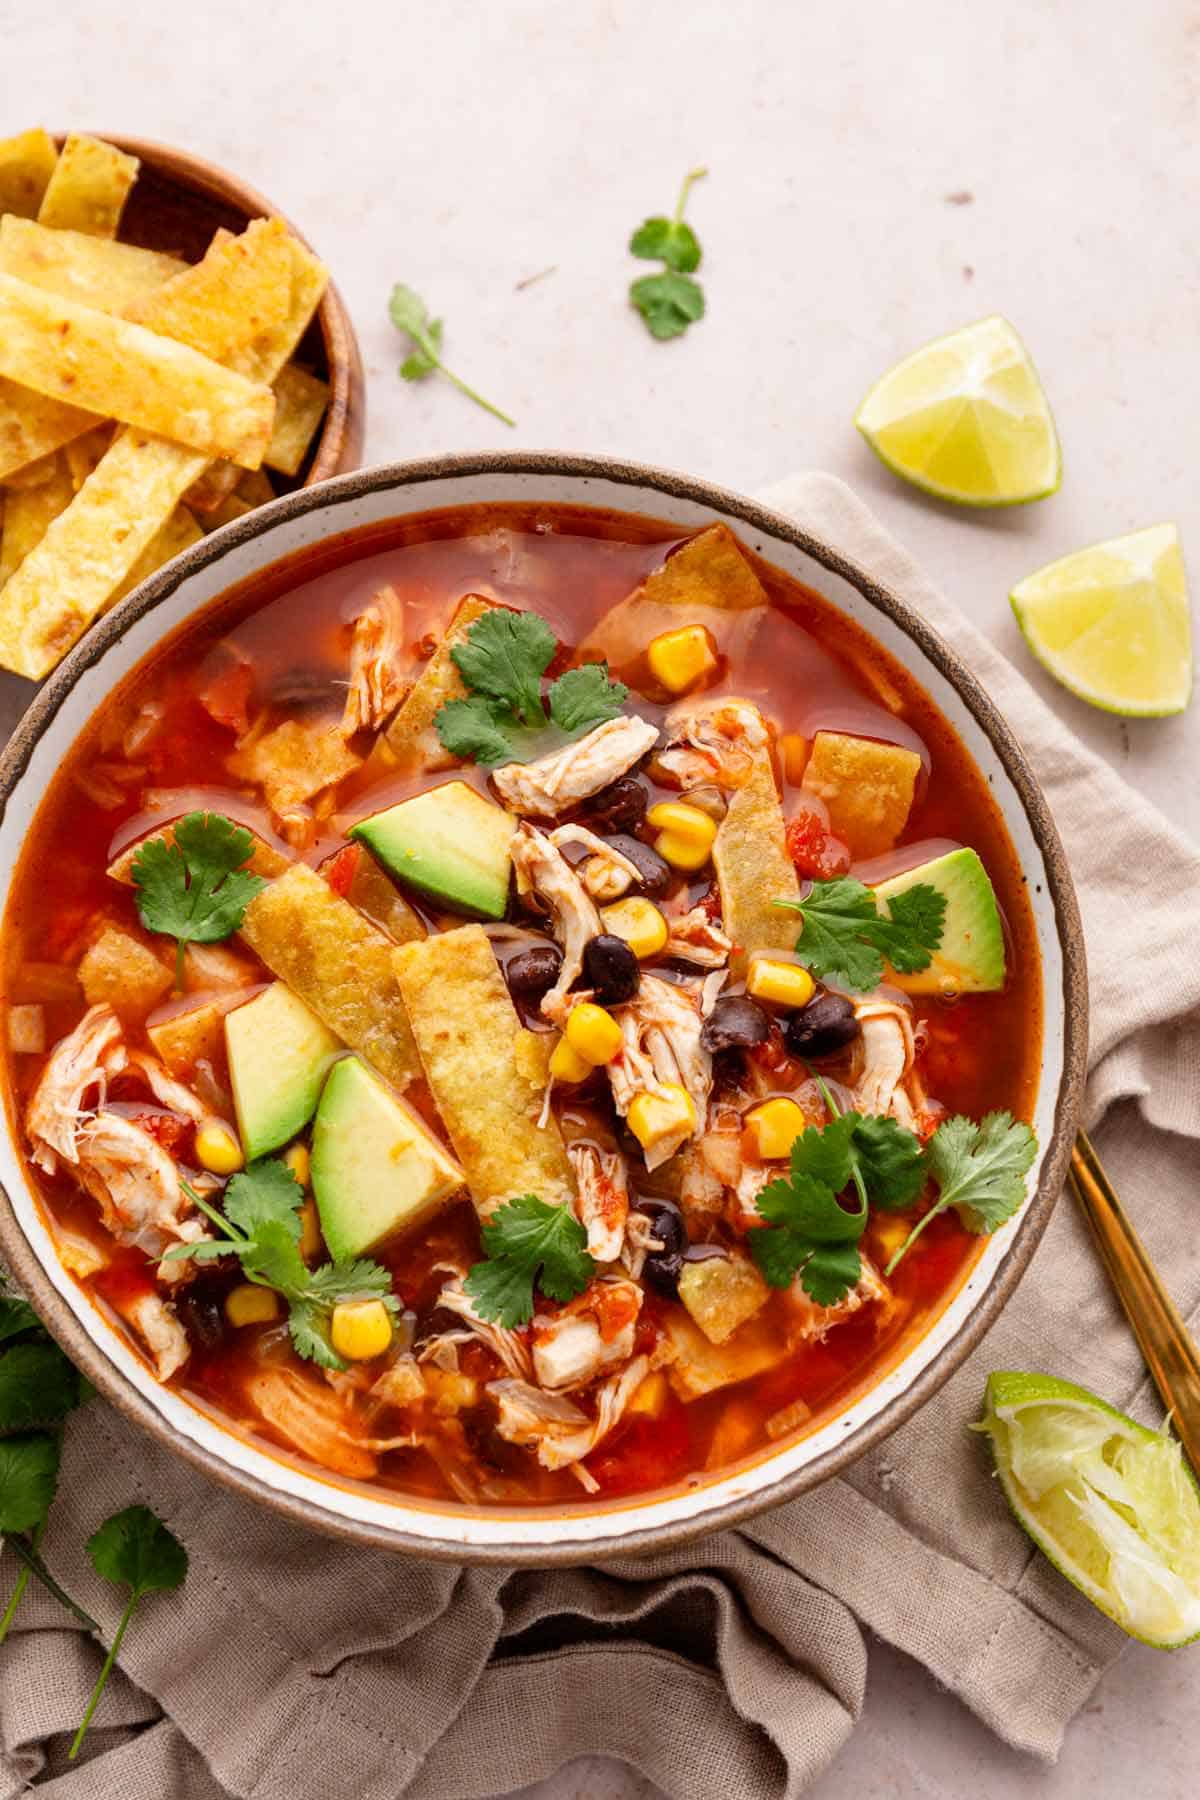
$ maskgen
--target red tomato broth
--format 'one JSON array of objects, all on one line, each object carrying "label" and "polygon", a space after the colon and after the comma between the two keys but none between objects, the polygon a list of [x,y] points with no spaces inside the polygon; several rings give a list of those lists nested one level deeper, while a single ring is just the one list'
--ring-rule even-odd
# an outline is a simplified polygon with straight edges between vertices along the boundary
[{"label": "red tomato broth", "polygon": [[[364,600],[389,581],[404,601],[408,664],[418,670],[463,592],[478,592],[542,612],[565,644],[575,644],[658,563],[680,533],[653,520],[580,508],[503,506],[437,512],[336,537],[273,566],[232,590],[166,639],[112,694],[69,752],[43,801],[20,863],[4,925],[4,999],[46,1003],[48,1046],[73,1027],[85,1009],[82,996],[44,998],[29,979],[29,965],[71,965],[100,917],[141,935],[132,891],[108,881],[104,868],[124,845],[183,809],[168,790],[237,791],[224,763],[233,742],[198,697],[214,685],[234,709],[251,698],[244,683],[226,681],[230,646],[250,661],[259,702],[292,676],[339,693],[346,661],[339,634]],[[829,603],[755,558],[774,605],[738,666],[723,666],[712,690],[759,699],[782,733],[839,727],[920,750],[926,770],[902,843],[940,837],[974,845],[991,875],[1009,935],[1009,982],[1003,993],[948,1001],[916,997],[913,1012],[929,1034],[923,1067],[931,1093],[949,1109],[977,1115],[1000,1106],[1030,1117],[1040,1064],[1041,988],[1035,935],[1022,872],[988,786],[938,710],[907,670]],[[891,1283],[897,1304],[884,1325],[869,1305],[762,1376],[683,1406],[673,1393],[661,1417],[626,1416],[588,1461],[598,1501],[714,1479],[708,1461],[733,1403],[759,1428],[722,1466],[767,1452],[766,1420],[801,1399],[811,1415],[780,1442],[817,1429],[870,1387],[921,1337],[960,1287],[982,1246],[950,1216],[933,1222]],[[402,1304],[419,1308],[436,1297],[437,1260],[479,1255],[474,1212],[464,1201],[417,1235],[379,1250]],[[259,1353],[260,1330],[245,1329],[212,1348],[199,1345],[175,1385],[249,1435],[273,1436],[248,1421],[239,1386]],[[354,820],[449,776],[372,778],[367,764],[339,784],[336,807],[303,859],[316,866],[344,849]],[[162,726],[136,760],[146,777],[106,809],[82,792],[78,779],[99,759],[121,757],[120,741],[147,701],[163,706]],[[436,1503],[454,1499],[444,1473],[422,1449],[384,1458],[374,1485]],[[499,1495],[499,1504],[585,1504],[570,1471],[550,1475],[522,1452],[522,1491]],[[68,1178],[31,1177],[58,1226],[96,1229],[91,1205]],[[84,1282],[99,1300],[117,1304],[149,1274],[140,1252],[119,1250],[108,1269]],[[20,1111],[41,1068],[41,1057],[8,1056],[9,1109]],[[249,793],[233,814],[278,845],[264,805]],[[217,1300],[239,1275],[206,1271],[196,1287]],[[405,1094],[436,1130],[441,1124],[421,1084]],[[806,802],[782,777],[784,813],[792,819]],[[340,891],[354,872],[341,858],[327,873]],[[485,789],[487,772],[471,765],[452,774]],[[694,899],[708,891],[708,875],[694,882]],[[409,895],[429,924],[440,917]]]}]

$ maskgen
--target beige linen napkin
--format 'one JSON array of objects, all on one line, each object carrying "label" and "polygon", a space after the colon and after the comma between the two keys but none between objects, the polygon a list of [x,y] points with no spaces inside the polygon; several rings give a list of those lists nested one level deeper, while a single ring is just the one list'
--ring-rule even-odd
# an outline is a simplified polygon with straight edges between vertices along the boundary
[{"label": "beige linen napkin", "polygon": [[[262,1800],[472,1800],[536,1781],[578,1753],[608,1751],[687,1800],[796,1796],[839,1749],[862,1708],[868,1627],[917,1658],[1006,1740],[1047,1759],[1123,1638],[1037,1556],[1010,1520],[968,1421],[977,1416],[986,1372],[999,1366],[1044,1368],[1081,1381],[1150,1420],[1159,1415],[1139,1358],[1070,1201],[1064,1199],[1018,1292],[981,1348],[915,1419],[840,1479],[751,1525],[671,1555],[539,1574],[446,1567],[350,1548],[285,1524],[203,1480],[96,1400],[71,1423],[62,1485],[44,1550],[56,1575],[112,1632],[119,1602],[92,1574],[81,1546],[102,1517],[138,1499],[153,1505],[188,1546],[192,1572],[180,1593],[150,1599],[129,1635],[84,1765],[68,1770],[63,1755],[102,1654],[52,1602],[31,1594],[0,1657],[0,1800],[32,1781],[61,1800],[223,1800],[228,1794]],[[1030,752],[1064,835],[1080,892],[1092,964],[1093,1046],[1088,1118],[1116,1182],[1187,1317],[1200,1303],[1200,1238],[1190,1226],[1200,1151],[1200,854],[1081,747],[990,645],[963,620],[840,482],[814,474],[776,488],[765,497],[917,607],[967,658]]]}]

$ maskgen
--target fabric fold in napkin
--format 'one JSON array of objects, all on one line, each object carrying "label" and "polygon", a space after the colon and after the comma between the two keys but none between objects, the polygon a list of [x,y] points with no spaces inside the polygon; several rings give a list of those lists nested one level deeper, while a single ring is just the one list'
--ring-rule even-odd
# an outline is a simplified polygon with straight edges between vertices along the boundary
[{"label": "fabric fold in napkin", "polygon": [[[119,1603],[90,1570],[82,1545],[106,1514],[138,1500],[151,1504],[187,1545],[192,1567],[185,1587],[142,1608],[79,1767],[64,1758],[103,1653],[48,1599],[29,1593],[0,1657],[0,1800],[32,1782],[56,1800],[114,1800],[163,1794],[185,1800],[325,1800],[333,1792],[364,1800],[479,1800],[542,1778],[576,1754],[607,1751],[686,1800],[796,1796],[835,1755],[862,1708],[868,1627],[919,1660],[1005,1740],[1045,1759],[1125,1640],[1029,1547],[1011,1519],[971,1432],[990,1369],[1039,1367],[1079,1381],[1152,1423],[1161,1410],[1073,1203],[1064,1197],[1020,1288],[982,1345],[926,1407],[843,1477],[741,1529],[654,1559],[551,1572],[463,1569],[353,1548],[284,1523],[200,1477],[97,1400],[74,1419],[44,1552],[58,1578],[112,1633]],[[966,659],[1028,751],[1060,826],[1078,887],[1091,961],[1092,1064],[1087,1121],[1123,1199],[1189,1323],[1200,1309],[1200,1235],[1192,1225],[1200,1112],[1200,853],[1085,749],[985,639],[946,601],[840,481],[809,474],[762,496],[922,613]]]}]

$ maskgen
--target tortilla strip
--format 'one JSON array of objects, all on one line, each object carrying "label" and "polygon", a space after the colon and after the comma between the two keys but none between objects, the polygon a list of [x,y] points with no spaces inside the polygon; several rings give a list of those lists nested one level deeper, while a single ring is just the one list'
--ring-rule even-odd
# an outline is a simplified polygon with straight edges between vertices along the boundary
[{"label": "tortilla strip", "polygon": [[236,497],[252,507],[256,507],[270,502],[277,496],[264,467],[258,470],[242,472],[236,490]]},{"label": "tortilla strip", "polygon": [[125,202],[139,170],[138,160],[101,141],[82,134],[72,134],[67,137],[37,213],[38,221],[48,227],[74,229],[100,237],[115,238]]},{"label": "tortilla strip", "polygon": [[52,230],[32,220],[8,216],[0,220],[0,271],[51,293],[117,315],[187,268],[185,262],[162,253],[71,230]]},{"label": "tortilla strip", "polygon": [[111,421],[105,421],[91,431],[73,440],[63,448],[62,457],[70,473],[73,489],[76,493],[94,471],[113,442],[117,428]]},{"label": "tortilla strip", "polygon": [[67,443],[104,422],[102,416],[42,395],[0,376],[0,482],[9,482],[13,476],[52,455]]},{"label": "tortilla strip", "polygon": [[815,736],[801,786],[826,804],[832,831],[846,843],[855,859],[871,858],[892,849],[907,823],[922,765],[920,756],[912,749],[822,729]]},{"label": "tortilla strip", "polygon": [[193,348],[200,348],[213,360],[233,367],[238,353],[263,336],[278,330],[289,314],[293,267],[288,230],[281,219],[255,219],[241,235],[223,237],[211,245],[201,265],[203,277],[187,267],[177,268],[172,279],[130,300],[124,317]]},{"label": "tortilla strip", "polygon": [[729,962],[733,979],[744,976],[748,951],[793,949],[799,931],[795,913],[772,904],[778,899],[799,899],[800,887],[794,866],[787,852],[784,821],[769,749],[756,751],[750,781],[730,794],[728,810],[717,832],[712,856],[722,902],[723,928],[736,946]]},{"label": "tortilla strip", "polygon": [[27,489],[13,490],[9,495],[5,513],[3,536],[0,540],[0,587],[4,584],[43,539],[50,526],[66,509],[74,497],[74,488],[69,470],[62,458],[58,458],[48,480]]},{"label": "tortilla strip", "polygon": [[[734,658],[745,650],[769,601],[767,593],[733,533],[720,522],[697,534],[669,553],[659,568],[650,574],[637,589],[600,618],[578,653],[578,660],[606,659],[614,670],[630,669],[654,637],[683,623],[704,623],[722,652]],[[686,620],[679,617],[680,608],[687,608]]]},{"label": "tortilla strip", "polygon": [[210,1001],[174,1013],[159,1022],[147,1025],[147,1032],[156,1053],[176,1078],[191,1077],[199,1060],[218,1061],[224,1046],[224,1011],[215,1003]]},{"label": "tortilla strip", "polygon": [[[169,845],[174,843],[173,822],[146,834],[129,845],[109,864],[106,873],[110,878],[125,885],[133,885],[132,864],[142,847],[154,839],[160,838]],[[254,847],[245,867],[254,874],[273,880],[287,872],[293,865],[289,858],[251,832]]]},{"label": "tortilla strip", "polygon": [[382,740],[390,756],[399,764],[427,769],[450,767],[459,761],[443,749],[433,721],[442,705],[452,700],[465,698],[467,692],[450,652],[463,641],[475,621],[496,608],[496,602],[472,593],[458,602],[442,641],[413,685],[388,726]]},{"label": "tortilla strip", "polygon": [[420,1074],[420,1063],[392,965],[393,945],[347,901],[338,895],[312,869],[298,863],[256,895],[247,909],[240,933],[274,975],[285,982],[346,1044],[360,1053],[392,1085],[401,1090]]},{"label": "tortilla strip", "polygon": [[35,128],[0,141],[0,213],[35,218],[58,160],[58,150],[45,129]]},{"label": "tortilla strip", "polygon": [[204,534],[198,522],[185,506],[179,504],[151,540],[107,605],[105,611],[114,606],[138,585],[184,550],[200,540]]},{"label": "tortilla strip", "polygon": [[391,955],[428,1084],[465,1176],[477,1211],[484,1220],[506,1200],[528,1193],[553,1204],[569,1204],[575,1191],[572,1173],[557,1121],[551,1116],[543,1128],[538,1123],[544,1100],[544,1083],[532,1077],[537,1062],[522,1051],[530,1035],[520,1023],[488,937],[480,926],[471,924],[396,948]]},{"label": "tortilla strip", "polygon": [[297,474],[328,405],[330,389],[328,384],[293,363],[288,363],[275,381],[276,410],[272,436],[263,460],[267,466],[292,476]]},{"label": "tortilla strip", "polygon": [[243,467],[258,467],[271,434],[275,399],[267,385],[252,381],[173,338],[39,289],[8,275],[0,274],[0,373],[49,397],[69,402],[212,455],[226,456]]}]

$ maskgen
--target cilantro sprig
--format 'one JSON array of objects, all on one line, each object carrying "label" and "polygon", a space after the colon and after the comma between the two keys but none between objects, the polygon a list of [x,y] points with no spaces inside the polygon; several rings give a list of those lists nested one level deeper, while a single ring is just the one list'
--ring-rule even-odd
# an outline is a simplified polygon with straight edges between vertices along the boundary
[{"label": "cilantro sprig", "polygon": [[534,613],[497,608],[478,618],[451,654],[469,692],[469,698],[447,702],[438,711],[435,721],[441,742],[451,754],[489,766],[512,760],[528,760],[558,743],[564,743],[619,715],[629,692],[624,685],[609,678],[606,664],[586,664],[567,671],[552,683],[544,700],[541,685],[558,643],[546,621]]},{"label": "cilantro sprig", "polygon": [[628,248],[634,257],[664,263],[663,272],[637,279],[630,286],[630,299],[653,337],[664,341],[680,335],[703,316],[705,309],[704,293],[693,274],[701,262],[701,248],[695,233],[682,217],[692,185],[708,173],[704,168],[694,168],[684,178],[674,215],[649,216],[633,233]]},{"label": "cilantro sprig", "polygon": [[795,947],[798,957],[817,977],[838,980],[856,991],[870,991],[884,979],[884,957],[898,972],[915,973],[927,968],[941,943],[946,909],[946,897],[930,884],[919,883],[889,899],[883,911],[873,890],[849,876],[813,882],[809,893],[801,900],[779,899],[774,904],[799,912],[803,929]]},{"label": "cilantro sprig", "polygon": [[480,1232],[487,1260],[472,1266],[463,1284],[481,1317],[510,1329],[529,1322],[534,1315],[534,1285],[549,1298],[565,1302],[584,1290],[595,1274],[597,1265],[586,1249],[587,1233],[566,1206],[549,1204],[529,1194],[502,1205]]},{"label": "cilantro sprig", "polygon": [[146,1506],[134,1505],[107,1519],[88,1541],[87,1551],[98,1574],[110,1583],[129,1587],[128,1599],[69,1752],[69,1760],[77,1756],[134,1613],[145,1594],[176,1589],[184,1582],[188,1567],[188,1556],[182,1544]]},{"label": "cilantro sprig", "polygon": [[441,357],[443,320],[430,318],[426,305],[411,288],[403,284],[393,286],[389,302],[389,316],[396,328],[410,336],[414,349],[400,366],[401,377],[408,382],[426,378],[437,369],[469,399],[508,426],[515,427],[516,421],[469,386],[446,366]]},{"label": "cilantro sprig", "polygon": [[1014,1120],[1008,1111],[996,1111],[977,1122],[961,1115],[945,1120],[934,1133],[925,1152],[926,1169],[940,1187],[936,1203],[920,1218],[886,1267],[885,1274],[890,1275],[931,1220],[953,1206],[964,1228],[977,1235],[989,1235],[1015,1214],[1025,1197],[1025,1178],[1037,1155],[1037,1137],[1028,1124]]},{"label": "cilantro sprig", "polygon": [[327,1368],[342,1370],[346,1365],[330,1342],[329,1324],[332,1307],[343,1299],[378,1298],[395,1317],[399,1311],[387,1271],[371,1259],[344,1259],[309,1269],[299,1251],[302,1226],[299,1210],[304,1195],[291,1170],[279,1158],[255,1161],[229,1181],[223,1196],[223,1212],[216,1211],[197,1191],[187,1187],[188,1195],[222,1233],[221,1237],[172,1247],[165,1260],[213,1261],[225,1256],[238,1256],[247,1280],[276,1290],[288,1305],[290,1338],[298,1354]]},{"label": "cilantro sprig", "polygon": [[176,937],[176,985],[182,990],[184,949],[189,942],[213,942],[225,939],[240,927],[247,905],[267,882],[244,867],[255,848],[252,833],[220,813],[192,812],[175,823],[170,844],[163,836],[152,837],[139,849],[130,866],[141,920],[147,930]]}]

